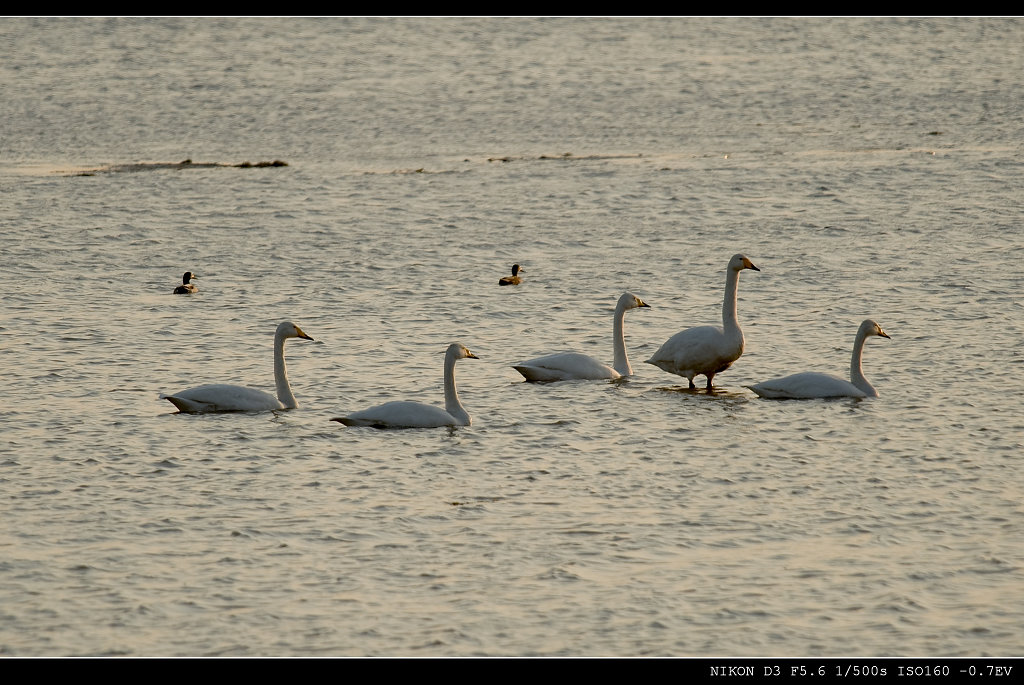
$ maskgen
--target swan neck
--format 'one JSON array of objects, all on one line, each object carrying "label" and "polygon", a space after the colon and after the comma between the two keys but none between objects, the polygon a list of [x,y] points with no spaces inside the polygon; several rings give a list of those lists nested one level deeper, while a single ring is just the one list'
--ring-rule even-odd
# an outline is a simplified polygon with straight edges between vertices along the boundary
[{"label": "swan neck", "polygon": [[625,346],[623,325],[626,308],[621,302],[616,308],[613,320],[613,345],[614,349],[613,364],[615,371],[624,376],[629,376],[633,374],[628,358]]},{"label": "swan neck", "polygon": [[731,268],[727,270],[727,277],[722,311],[723,329],[727,334],[738,335],[742,338],[742,332],[738,321],[737,312],[737,296],[739,271]]},{"label": "swan neck", "polygon": [[458,396],[455,378],[455,367],[457,359],[454,353],[448,352],[446,355],[444,369],[444,385],[445,407],[446,412],[452,416],[462,425],[469,425],[470,419],[468,413],[463,406]]},{"label": "swan neck", "polygon": [[291,390],[287,375],[287,371],[284,356],[284,347],[286,338],[282,335],[276,333],[274,344],[274,366],[275,380],[278,400],[286,408],[293,408],[297,407],[297,402]]},{"label": "swan neck", "polygon": [[851,383],[866,394],[872,397],[877,396],[877,392],[874,388],[868,381],[865,376],[862,369],[862,355],[867,336],[866,331],[860,328],[856,336],[852,354],[850,372]]}]

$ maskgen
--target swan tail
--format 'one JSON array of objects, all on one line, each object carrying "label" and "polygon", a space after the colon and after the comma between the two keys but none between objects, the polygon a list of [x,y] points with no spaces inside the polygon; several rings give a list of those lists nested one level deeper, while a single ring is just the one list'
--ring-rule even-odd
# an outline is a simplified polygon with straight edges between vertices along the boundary
[{"label": "swan tail", "polygon": [[513,368],[523,376],[528,382],[551,382],[565,379],[565,375],[559,372],[554,372],[541,367],[536,367],[524,365],[513,365]]},{"label": "swan tail", "polygon": [[190,401],[171,395],[165,395],[161,394],[159,398],[164,399],[170,402],[181,412],[195,412],[200,410],[202,406]]}]

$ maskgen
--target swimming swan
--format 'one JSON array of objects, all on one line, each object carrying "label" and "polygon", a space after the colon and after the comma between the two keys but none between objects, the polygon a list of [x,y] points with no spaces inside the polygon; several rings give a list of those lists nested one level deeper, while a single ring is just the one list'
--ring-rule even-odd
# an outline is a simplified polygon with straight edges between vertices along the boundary
[{"label": "swimming swan", "polygon": [[471,418],[463,406],[457,394],[454,372],[456,361],[463,358],[479,359],[469,349],[459,343],[452,343],[446,350],[444,366],[444,385],[445,409],[412,401],[392,401],[342,417],[331,419],[347,426],[368,426],[378,428],[430,428],[448,426],[470,426]]},{"label": "swimming swan", "polygon": [[527,381],[542,382],[548,381],[613,379],[632,375],[632,369],[629,363],[624,341],[623,322],[626,310],[649,306],[633,294],[626,292],[621,295],[616,306],[613,319],[614,369],[587,355],[573,352],[558,353],[533,359],[513,366]]},{"label": "swimming swan", "polygon": [[828,374],[813,372],[798,373],[782,378],[767,381],[748,387],[760,397],[772,399],[798,399],[844,397],[877,397],[878,393],[863,374],[861,363],[863,349],[866,339],[871,336],[890,337],[875,321],[868,319],[862,322],[856,334],[851,361],[849,382]]},{"label": "swimming swan", "polygon": [[277,397],[259,390],[236,385],[220,384],[203,385],[171,395],[160,395],[177,407],[180,412],[196,413],[238,411],[262,411],[294,408],[298,406],[289,384],[284,357],[284,342],[290,338],[313,339],[292,322],[283,322],[277,326],[274,341],[274,371],[277,393]]},{"label": "swimming swan", "polygon": [[500,286],[517,285],[521,283],[521,279],[518,275],[520,271],[523,271],[519,264],[514,264],[512,267],[512,275],[500,278],[498,283]]},{"label": "swimming swan", "polygon": [[197,286],[189,282],[194,278],[198,278],[195,274],[189,271],[184,273],[182,280],[182,284],[176,287],[173,292],[175,294],[189,294],[198,292]]},{"label": "swimming swan", "polygon": [[727,278],[722,312],[723,326],[704,326],[687,329],[674,335],[646,362],[667,371],[687,378],[691,389],[696,387],[692,379],[699,374],[707,377],[707,389],[712,389],[712,381],[714,376],[730,367],[744,352],[744,337],[737,318],[737,289],[739,272],[744,269],[761,270],[742,254],[735,254],[727,266]]}]

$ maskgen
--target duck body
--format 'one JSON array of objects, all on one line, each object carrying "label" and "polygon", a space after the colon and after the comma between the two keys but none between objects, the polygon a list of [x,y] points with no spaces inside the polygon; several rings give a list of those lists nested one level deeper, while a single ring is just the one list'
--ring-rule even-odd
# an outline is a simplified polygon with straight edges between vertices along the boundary
[{"label": "duck body", "polygon": [[512,267],[512,275],[500,278],[498,283],[500,286],[517,285],[521,283],[521,279],[518,274],[523,270],[519,264],[514,264]]},{"label": "duck body", "polygon": [[690,388],[695,388],[693,377],[704,374],[707,380],[707,389],[712,389],[712,382],[715,375],[727,369],[742,355],[745,348],[745,340],[737,318],[737,295],[739,272],[745,269],[760,271],[745,255],[737,254],[731,258],[726,271],[727,278],[722,311],[723,326],[701,326],[683,330],[669,338],[646,362],[667,372],[679,375],[688,379]]},{"label": "duck body", "polygon": [[513,366],[528,382],[551,382],[569,380],[596,380],[615,379],[633,374],[625,346],[623,328],[625,311],[636,308],[649,308],[648,304],[632,293],[626,292],[619,297],[613,316],[613,366],[609,366],[585,354],[574,352],[556,353],[532,359]]},{"label": "duck body", "polygon": [[384,429],[433,428],[451,426],[471,426],[471,418],[459,399],[454,375],[455,365],[458,360],[466,358],[479,359],[469,349],[459,343],[452,343],[446,350],[444,368],[444,387],[445,405],[444,409],[414,401],[393,401],[332,419],[347,426],[360,426]]},{"label": "duck body", "polygon": [[198,292],[198,287],[189,281],[194,278],[198,278],[193,272],[185,272],[182,279],[182,284],[176,287],[173,292],[175,294],[190,294]]}]

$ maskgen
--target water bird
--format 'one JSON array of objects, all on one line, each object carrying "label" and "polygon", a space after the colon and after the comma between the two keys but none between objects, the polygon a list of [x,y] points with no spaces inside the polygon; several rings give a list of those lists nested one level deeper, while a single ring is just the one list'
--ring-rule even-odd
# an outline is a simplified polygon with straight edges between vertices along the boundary
[{"label": "water bird", "polygon": [[192,271],[186,271],[182,278],[182,284],[176,287],[173,292],[175,294],[189,294],[198,292],[198,287],[190,282],[192,278],[198,278]]},{"label": "water bird", "polygon": [[511,270],[513,275],[500,278],[498,283],[500,286],[517,285],[521,283],[521,278],[517,275],[522,271],[524,271],[519,264],[514,264]]},{"label": "water bird", "polygon": [[513,366],[527,381],[542,382],[569,380],[590,380],[613,379],[632,375],[633,371],[629,363],[624,341],[623,326],[625,311],[637,308],[649,308],[649,305],[633,294],[625,291],[618,299],[613,316],[613,340],[614,354],[613,367],[608,366],[589,356],[574,352],[563,352],[540,357]]},{"label": "water bird", "polygon": [[478,359],[467,347],[457,342],[449,345],[445,353],[444,370],[444,388],[445,406],[444,410],[434,406],[412,401],[392,401],[344,416],[331,419],[347,426],[365,426],[384,429],[413,428],[431,428],[449,426],[471,426],[471,418],[459,399],[454,374],[456,361],[467,358]]},{"label": "water bird", "polygon": [[850,367],[850,382],[831,375],[817,372],[802,372],[747,387],[762,398],[777,399],[801,399],[847,397],[861,398],[878,396],[877,392],[864,376],[862,368],[862,354],[866,339],[873,336],[891,338],[874,320],[866,319],[859,326],[854,343]]},{"label": "water bird", "polygon": [[695,388],[693,377],[704,374],[707,380],[707,389],[711,390],[714,376],[730,367],[743,354],[745,342],[737,317],[737,291],[739,272],[745,269],[760,271],[745,255],[737,253],[731,258],[726,271],[726,286],[722,312],[723,326],[703,326],[686,329],[672,336],[646,362],[667,371],[687,378],[691,389]]},{"label": "water bird", "polygon": [[274,369],[277,397],[263,391],[242,386],[223,384],[209,384],[196,387],[171,395],[159,395],[163,399],[167,399],[182,412],[191,413],[224,412],[235,411],[250,412],[296,408],[298,404],[291,390],[288,379],[284,356],[284,345],[286,340],[292,338],[313,339],[292,322],[282,322],[277,327],[274,339]]}]

